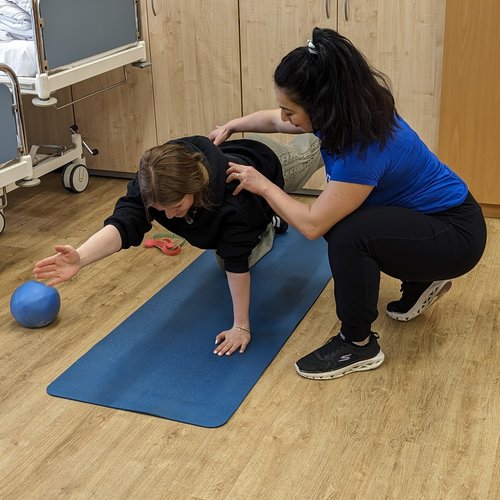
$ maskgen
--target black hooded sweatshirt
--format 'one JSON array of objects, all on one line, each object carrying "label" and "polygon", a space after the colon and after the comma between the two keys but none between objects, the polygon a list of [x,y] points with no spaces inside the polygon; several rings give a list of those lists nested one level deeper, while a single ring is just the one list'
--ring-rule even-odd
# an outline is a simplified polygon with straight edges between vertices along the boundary
[{"label": "black hooded sweatshirt", "polygon": [[[262,234],[272,219],[273,211],[263,198],[244,190],[234,197],[233,192],[238,185],[237,181],[226,184],[228,161],[253,166],[274,183],[280,187],[284,185],[281,164],[272,150],[260,142],[246,139],[228,141],[216,147],[206,136],[194,136],[171,141],[185,146],[191,150],[202,154],[209,174],[209,182],[211,207],[207,208],[194,207],[185,218],[167,218],[164,212],[149,207],[149,214],[152,219],[196,247],[204,249],[215,249],[217,253],[224,261],[226,271],[237,273],[248,272],[248,259],[252,250],[258,243]],[[113,214],[105,220],[104,225],[114,225],[121,235],[122,249],[140,245],[145,234],[152,229],[140,192],[137,174],[128,184],[127,194],[117,201]]]}]

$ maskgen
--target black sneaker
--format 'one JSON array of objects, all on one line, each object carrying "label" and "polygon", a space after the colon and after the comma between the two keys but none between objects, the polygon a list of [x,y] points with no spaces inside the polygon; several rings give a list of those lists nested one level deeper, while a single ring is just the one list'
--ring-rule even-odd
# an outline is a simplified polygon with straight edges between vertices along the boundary
[{"label": "black sneaker", "polygon": [[276,234],[282,234],[286,232],[288,228],[288,223],[278,215],[274,215],[272,218],[272,224],[275,229]]},{"label": "black sneaker", "polygon": [[401,321],[409,321],[420,315],[424,311],[451,288],[452,284],[451,280],[443,280],[423,283],[409,282],[403,282],[401,286],[402,296],[400,300],[388,303],[386,307],[386,312],[389,317]]},{"label": "black sneaker", "polygon": [[298,374],[306,378],[313,379],[333,379],[355,371],[365,371],[374,369],[381,365],[385,357],[377,341],[378,334],[374,333],[371,334],[369,343],[364,346],[358,346],[346,340],[340,332],[337,336],[332,336],[326,344],[301,359],[296,363],[295,367]]}]

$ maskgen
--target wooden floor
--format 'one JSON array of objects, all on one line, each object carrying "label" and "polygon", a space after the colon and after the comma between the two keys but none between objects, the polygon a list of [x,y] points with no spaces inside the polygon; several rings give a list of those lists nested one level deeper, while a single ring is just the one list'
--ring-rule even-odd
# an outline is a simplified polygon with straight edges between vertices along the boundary
[{"label": "wooden floor", "polygon": [[[30,278],[34,262],[52,253],[51,246],[62,241],[77,245],[100,227],[127,181],[92,177],[89,189],[80,195],[64,192],[57,173],[52,173],[36,188],[12,191],[5,214],[8,226],[0,238],[0,499],[365,499],[500,499],[500,220],[488,219],[489,237],[487,250],[480,264],[470,274],[455,281],[451,293],[422,316],[406,325],[381,315],[375,324],[387,361],[376,371],[353,374],[334,381],[312,381],[300,378],[293,370],[295,360],[318,346],[339,330],[330,284],[229,422],[217,429],[201,428],[158,418],[50,397],[46,393],[47,385],[200,254],[198,250],[187,247],[178,257],[167,257],[154,249],[134,248],[85,269],[76,279],[59,287],[63,308],[55,323],[41,330],[26,330],[16,324],[9,314],[9,297],[16,287]],[[399,283],[383,276],[379,309],[399,294]]]}]

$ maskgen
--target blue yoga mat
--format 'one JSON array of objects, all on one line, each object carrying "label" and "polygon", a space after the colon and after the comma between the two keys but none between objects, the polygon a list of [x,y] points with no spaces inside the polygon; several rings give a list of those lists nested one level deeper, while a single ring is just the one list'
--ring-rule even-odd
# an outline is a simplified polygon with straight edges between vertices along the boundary
[{"label": "blue yoga mat", "polygon": [[226,423],[258,380],[320,294],[331,277],[324,239],[308,241],[291,227],[288,232],[276,237],[274,247],[251,271],[252,288],[251,309],[252,340],[245,353],[219,357],[213,354],[215,335],[231,326],[232,306],[225,275],[217,268],[213,252],[205,252],[181,273],[48,386],[49,395],[120,409],[138,412],[205,427],[217,427]]}]

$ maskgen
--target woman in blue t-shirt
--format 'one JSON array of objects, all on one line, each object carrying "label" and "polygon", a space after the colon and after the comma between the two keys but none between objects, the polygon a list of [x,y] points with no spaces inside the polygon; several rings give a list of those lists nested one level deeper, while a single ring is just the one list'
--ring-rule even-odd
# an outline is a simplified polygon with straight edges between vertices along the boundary
[{"label": "woman in blue t-shirt", "polygon": [[486,226],[481,210],[463,181],[431,152],[412,129],[396,112],[394,100],[384,76],[372,68],[349,40],[332,30],[315,28],[306,46],[297,48],[284,57],[273,75],[279,109],[260,111],[231,121],[213,131],[209,136],[216,144],[222,143],[234,132],[256,132],[313,133],[319,137],[328,183],[326,188],[311,206],[293,199],[250,166],[230,164],[228,182],[239,180],[235,194],[244,189],[263,196],[273,209],[308,238],[313,239],[323,236],[328,243],[328,255],[333,275],[337,314],[341,322],[341,331],[324,345],[296,362],[297,373],[307,378],[320,379],[336,378],[350,372],[374,369],[382,364],[384,357],[371,326],[378,314],[377,305],[381,272],[402,280],[402,298],[387,305],[386,312],[392,318],[402,321],[414,319],[451,287],[451,279],[465,274],[477,264],[484,250],[486,239]]}]

